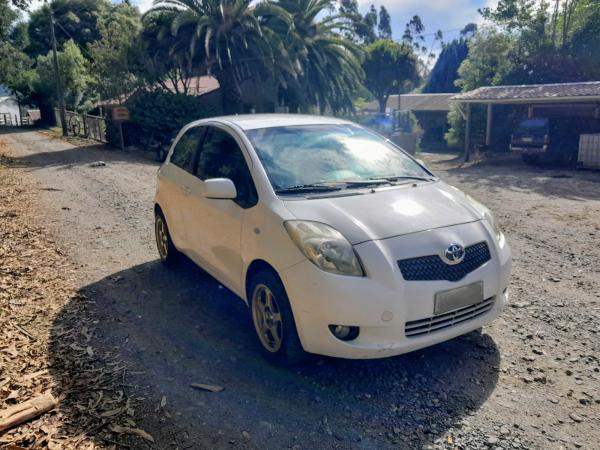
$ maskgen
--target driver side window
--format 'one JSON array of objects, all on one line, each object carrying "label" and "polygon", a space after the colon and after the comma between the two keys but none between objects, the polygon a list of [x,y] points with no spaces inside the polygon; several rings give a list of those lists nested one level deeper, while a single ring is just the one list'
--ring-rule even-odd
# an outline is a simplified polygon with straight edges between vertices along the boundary
[{"label": "driver side window", "polygon": [[171,156],[170,161],[173,164],[190,173],[193,173],[193,163],[196,151],[201,141],[204,129],[203,127],[195,127],[186,131],[184,135],[180,138],[175,147]]},{"label": "driver side window", "polygon": [[248,167],[242,152],[234,138],[228,133],[218,128],[213,127],[209,127],[198,158],[196,170],[196,175],[203,180],[215,178],[227,178],[232,180],[237,190],[237,196],[234,200],[241,208],[248,208],[254,206],[258,200],[257,193]]}]

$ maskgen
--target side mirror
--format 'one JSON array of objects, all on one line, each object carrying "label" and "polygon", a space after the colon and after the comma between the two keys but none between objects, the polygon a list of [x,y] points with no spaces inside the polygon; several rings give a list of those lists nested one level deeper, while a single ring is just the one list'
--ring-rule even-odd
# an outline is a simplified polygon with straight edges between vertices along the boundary
[{"label": "side mirror", "polygon": [[237,196],[237,191],[235,186],[232,180],[225,178],[215,178],[213,179],[208,179],[204,181],[204,197],[214,199],[235,199]]},{"label": "side mirror", "polygon": [[425,162],[421,159],[416,159],[417,162],[423,166],[427,167],[426,166]]}]

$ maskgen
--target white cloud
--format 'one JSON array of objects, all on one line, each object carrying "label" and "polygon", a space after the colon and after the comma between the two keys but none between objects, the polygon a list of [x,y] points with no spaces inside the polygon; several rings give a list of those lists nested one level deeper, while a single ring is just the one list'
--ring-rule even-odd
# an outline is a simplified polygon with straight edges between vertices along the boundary
[{"label": "white cloud", "polygon": [[[400,38],[403,32],[405,24],[414,15],[420,16],[426,28],[426,33],[433,33],[439,29],[444,30],[451,30],[460,29],[470,22],[481,22],[481,17],[478,12],[478,8],[496,5],[498,0],[358,0],[361,11],[366,12],[372,3],[378,10],[380,5],[384,5],[388,10],[392,18],[392,24],[395,38]],[[456,32],[448,32],[448,37],[453,36]]]},{"label": "white cloud", "polygon": [[153,0],[136,0],[135,2],[138,7],[142,13],[143,13],[149,9],[153,6]]}]

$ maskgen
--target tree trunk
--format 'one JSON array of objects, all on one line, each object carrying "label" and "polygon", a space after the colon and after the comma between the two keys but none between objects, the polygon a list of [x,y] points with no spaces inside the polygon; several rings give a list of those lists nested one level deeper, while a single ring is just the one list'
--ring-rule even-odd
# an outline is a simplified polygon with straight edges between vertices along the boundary
[{"label": "tree trunk", "polygon": [[234,114],[243,112],[243,107],[240,89],[234,74],[232,67],[225,67],[217,76],[220,86],[222,101],[222,110],[224,114]]},{"label": "tree trunk", "polygon": [[387,106],[387,102],[389,97],[389,95],[383,95],[385,96],[380,96],[377,100],[379,104],[379,113],[381,114],[385,114]]}]

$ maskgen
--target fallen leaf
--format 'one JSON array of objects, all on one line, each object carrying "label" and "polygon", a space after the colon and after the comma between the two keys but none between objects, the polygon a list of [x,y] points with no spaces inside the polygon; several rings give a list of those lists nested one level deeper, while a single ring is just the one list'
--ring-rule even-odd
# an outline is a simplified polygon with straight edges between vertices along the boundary
[{"label": "fallen leaf", "polygon": [[150,434],[143,430],[138,428],[124,427],[116,425],[113,425],[109,428],[114,432],[120,434],[124,434],[135,435],[144,439],[150,442],[154,442],[154,438]]}]

